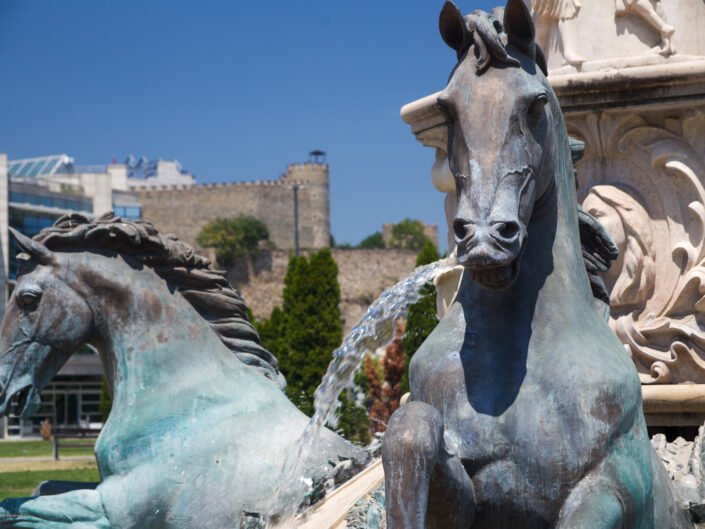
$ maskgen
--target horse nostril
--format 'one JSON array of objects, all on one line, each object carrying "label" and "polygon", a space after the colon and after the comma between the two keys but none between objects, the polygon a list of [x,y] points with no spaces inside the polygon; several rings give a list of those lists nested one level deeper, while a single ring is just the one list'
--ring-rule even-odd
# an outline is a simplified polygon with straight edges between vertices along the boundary
[{"label": "horse nostril", "polygon": [[511,241],[513,239],[518,235],[520,231],[520,227],[518,223],[513,221],[509,221],[505,222],[498,222],[493,224],[492,229],[493,235],[497,238],[507,241]]},{"label": "horse nostril", "polygon": [[455,219],[453,223],[453,227],[454,233],[458,241],[464,240],[472,236],[474,232],[473,225],[464,219]]}]

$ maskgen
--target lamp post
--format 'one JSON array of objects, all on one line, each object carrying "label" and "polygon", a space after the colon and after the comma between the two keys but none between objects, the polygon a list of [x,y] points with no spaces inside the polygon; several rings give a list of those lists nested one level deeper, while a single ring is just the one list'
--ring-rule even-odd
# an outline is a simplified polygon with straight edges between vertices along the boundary
[{"label": "lamp post", "polygon": [[299,222],[298,193],[300,186],[297,182],[292,185],[294,200],[294,226],[295,248],[295,255],[300,256],[299,226]]}]

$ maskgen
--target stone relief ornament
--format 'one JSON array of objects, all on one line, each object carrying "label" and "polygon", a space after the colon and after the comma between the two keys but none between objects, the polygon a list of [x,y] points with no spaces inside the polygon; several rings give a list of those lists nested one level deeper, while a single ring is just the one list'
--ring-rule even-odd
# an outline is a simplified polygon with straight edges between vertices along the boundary
[{"label": "stone relief ornament", "polygon": [[592,0],[586,2],[579,0],[530,0],[532,14],[536,27],[536,39],[545,54],[550,75],[565,75],[690,61],[705,54],[704,44],[697,29],[705,23],[705,4],[699,0]]},{"label": "stone relief ornament", "polygon": [[543,50],[548,50],[553,38],[560,43],[563,55],[564,64],[580,65],[584,60],[575,49],[577,36],[572,22],[577,16],[582,6],[578,0],[532,0],[531,4],[536,28],[536,40]]},{"label": "stone relief ornament", "polygon": [[643,383],[705,383],[705,191],[702,180],[705,175],[705,107],[684,112],[680,118],[641,116],[625,113],[590,113],[572,117],[569,124],[570,132],[584,139],[587,144],[585,160],[578,165],[581,187],[580,192],[583,208],[603,224],[619,247],[620,257],[603,276],[610,291],[611,310],[610,325],[633,358]]},{"label": "stone relief ornament", "polygon": [[[635,14],[640,17],[660,33],[661,43],[659,51],[664,55],[670,55],[676,52],[672,42],[672,37],[675,31],[674,27],[666,23],[662,17],[653,6],[649,0],[616,0],[616,16]],[[657,6],[660,0],[657,0]]]}]

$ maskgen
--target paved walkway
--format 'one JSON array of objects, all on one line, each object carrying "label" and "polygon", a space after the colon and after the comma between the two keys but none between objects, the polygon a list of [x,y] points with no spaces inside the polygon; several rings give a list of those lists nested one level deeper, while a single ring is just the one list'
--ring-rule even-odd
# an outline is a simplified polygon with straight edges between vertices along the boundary
[{"label": "paved walkway", "polygon": [[85,456],[71,456],[61,457],[60,461],[55,461],[52,456],[32,457],[22,457],[0,458],[0,473],[28,471],[51,470],[65,470],[79,468],[84,468],[88,466],[95,465],[95,460],[94,456],[87,455]]}]

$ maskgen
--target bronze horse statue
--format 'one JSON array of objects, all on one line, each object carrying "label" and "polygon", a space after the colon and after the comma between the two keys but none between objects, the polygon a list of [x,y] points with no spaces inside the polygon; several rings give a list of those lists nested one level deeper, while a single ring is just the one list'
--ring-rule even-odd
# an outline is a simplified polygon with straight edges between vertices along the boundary
[{"label": "bronze horse statue", "polygon": [[651,447],[642,410],[641,389],[637,373],[625,349],[596,310],[581,251],[574,176],[568,138],[557,98],[549,85],[544,56],[534,40],[535,32],[530,12],[522,0],[509,0],[505,8],[463,16],[454,3],[446,2],[439,19],[442,39],[457,52],[458,62],[436,104],[447,118],[449,163],[456,182],[458,209],[453,225],[458,257],[465,268],[457,300],[413,358],[410,368],[411,400],[391,417],[383,447],[388,529],[682,529],[694,527]]},{"label": "bronze horse statue", "polygon": [[[299,483],[281,484],[282,467],[310,420],[285,397],[276,358],[261,345],[259,336],[247,318],[245,302],[228,283],[225,273],[211,269],[209,261],[172,236],[160,234],[149,222],[129,222],[109,214],[94,220],[76,214],[64,217],[32,239],[12,230],[12,234],[21,250],[17,282],[0,328],[0,415],[15,397],[21,417],[30,418],[40,403],[40,393],[73,352],[87,342],[99,351],[113,397],[113,408],[94,448],[102,483],[92,489],[78,483],[74,490],[56,495],[6,500],[0,503],[0,528],[21,529],[228,529],[253,526],[289,513],[277,510],[298,499]],[[326,429],[300,477],[319,482],[334,476],[334,464],[339,458],[366,461],[367,453]]]}]

